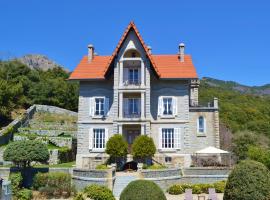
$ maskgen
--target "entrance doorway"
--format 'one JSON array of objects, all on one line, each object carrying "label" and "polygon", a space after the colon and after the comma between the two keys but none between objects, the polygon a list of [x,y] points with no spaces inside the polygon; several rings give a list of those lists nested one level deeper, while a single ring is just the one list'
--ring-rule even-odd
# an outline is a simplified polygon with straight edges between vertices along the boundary
[{"label": "entrance doorway", "polygon": [[124,136],[128,144],[128,152],[131,153],[132,145],[136,137],[140,135],[141,133],[140,126],[132,125],[128,125],[123,127],[124,128],[123,133],[124,131]]}]

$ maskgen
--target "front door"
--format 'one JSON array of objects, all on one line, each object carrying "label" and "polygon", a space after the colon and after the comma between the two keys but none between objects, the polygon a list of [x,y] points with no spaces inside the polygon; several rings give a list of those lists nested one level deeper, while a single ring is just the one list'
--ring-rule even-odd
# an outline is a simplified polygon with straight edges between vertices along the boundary
[{"label": "front door", "polygon": [[140,135],[140,131],[138,130],[128,130],[127,133],[127,138],[129,153],[131,153],[131,148],[134,141],[136,137]]}]

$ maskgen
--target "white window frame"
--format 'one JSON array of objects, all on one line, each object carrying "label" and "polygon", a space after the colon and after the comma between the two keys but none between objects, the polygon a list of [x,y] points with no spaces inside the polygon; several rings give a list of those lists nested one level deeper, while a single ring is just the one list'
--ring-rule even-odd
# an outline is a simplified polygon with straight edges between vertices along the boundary
[{"label": "white window frame", "polygon": [[[95,107],[94,114],[96,116],[104,116],[105,114],[105,97],[97,97],[93,98],[95,99],[94,103],[95,101],[94,109]],[[96,109],[97,107],[97,101],[98,99],[102,99],[103,101],[103,110],[101,110],[102,104],[100,101],[99,103],[98,109],[99,108],[98,114]],[[100,113],[103,111],[103,114]]]},{"label": "white window frame", "polygon": [[[197,120],[197,134],[200,135],[205,135],[206,133],[206,118],[203,116],[199,116]],[[199,130],[201,129],[200,126],[200,118],[203,118],[203,131]]]},{"label": "white window frame", "polygon": [[[179,128],[165,127],[161,127],[163,128],[159,128],[159,149],[166,151],[173,151],[181,149],[181,129]],[[165,133],[166,134],[170,134],[170,137],[165,137]],[[172,131],[168,133],[168,132],[166,133],[165,130],[170,131],[168,130]],[[167,143],[167,148],[166,145],[166,141]]]},{"label": "white window frame", "polygon": [[[177,105],[178,107],[177,102],[177,97],[175,96],[160,96],[158,102],[158,115],[162,118],[175,118],[173,117],[177,116]],[[171,104],[171,108],[172,114],[164,114],[164,99],[166,99],[167,98],[171,98],[172,100]],[[167,104],[167,108],[169,107],[168,105],[170,104]]]},{"label": "white window frame", "polygon": [[[94,118],[103,118],[103,117],[108,115],[109,113],[109,98],[108,98],[104,96],[95,96],[90,98],[90,102],[89,107],[90,105],[89,113],[90,111],[90,116]],[[103,107],[103,114],[96,114],[96,99],[103,99],[104,104]],[[101,103],[99,106],[100,109],[101,105]]]},{"label": "white window frame", "polygon": [[98,127],[94,127],[96,128],[91,128],[89,132],[89,150],[97,152],[104,152],[106,147],[106,144],[108,140],[108,129],[106,128]]},{"label": "white window frame", "polygon": [[[139,111],[140,108],[140,104],[139,106],[140,102],[140,98],[128,98],[128,110],[129,114],[138,114],[140,113],[140,109]],[[135,101],[136,102],[137,100],[137,110],[138,111],[134,112],[136,105]],[[132,112],[130,113],[130,104],[132,107]],[[132,103],[129,102],[132,101]]]}]

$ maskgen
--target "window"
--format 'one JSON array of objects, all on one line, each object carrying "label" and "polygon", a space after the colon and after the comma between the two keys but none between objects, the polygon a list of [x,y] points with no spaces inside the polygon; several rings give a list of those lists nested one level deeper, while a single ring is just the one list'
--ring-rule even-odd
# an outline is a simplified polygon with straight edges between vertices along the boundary
[{"label": "window", "polygon": [[169,149],[174,148],[174,129],[170,128],[169,129],[165,128],[163,128],[162,131],[162,148],[165,149]]},{"label": "window", "polygon": [[138,114],[139,112],[139,108],[138,110],[139,106],[139,99],[137,98],[130,98],[132,99],[128,99],[128,108],[129,114]]},{"label": "window", "polygon": [[139,82],[139,70],[137,69],[129,69],[129,83],[134,84],[138,84]]},{"label": "window", "polygon": [[198,132],[201,133],[205,133],[205,120],[203,116],[200,116],[198,119]]},{"label": "window", "polygon": [[172,161],[172,157],[170,157],[166,156],[165,159],[166,164],[167,163],[171,163]]},{"label": "window", "polygon": [[95,98],[95,115],[102,115],[103,117],[104,113],[104,105],[105,99],[103,98]]},{"label": "window", "polygon": [[105,129],[93,129],[93,148],[96,149],[104,149],[105,147]]},{"label": "window", "polygon": [[172,115],[173,111],[172,110],[172,97],[164,97],[163,100],[163,115]]}]

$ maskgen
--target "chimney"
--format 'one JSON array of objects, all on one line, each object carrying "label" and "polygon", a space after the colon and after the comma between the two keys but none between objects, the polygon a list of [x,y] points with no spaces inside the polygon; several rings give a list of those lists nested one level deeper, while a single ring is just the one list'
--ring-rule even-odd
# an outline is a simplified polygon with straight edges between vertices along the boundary
[{"label": "chimney", "polygon": [[152,54],[152,47],[151,46],[147,46],[149,54]]},{"label": "chimney", "polygon": [[185,44],[184,43],[180,43],[179,46],[179,58],[181,62],[184,62],[184,56]]},{"label": "chimney", "polygon": [[93,60],[94,56],[94,46],[91,44],[89,44],[88,47],[88,62],[91,62]]}]

